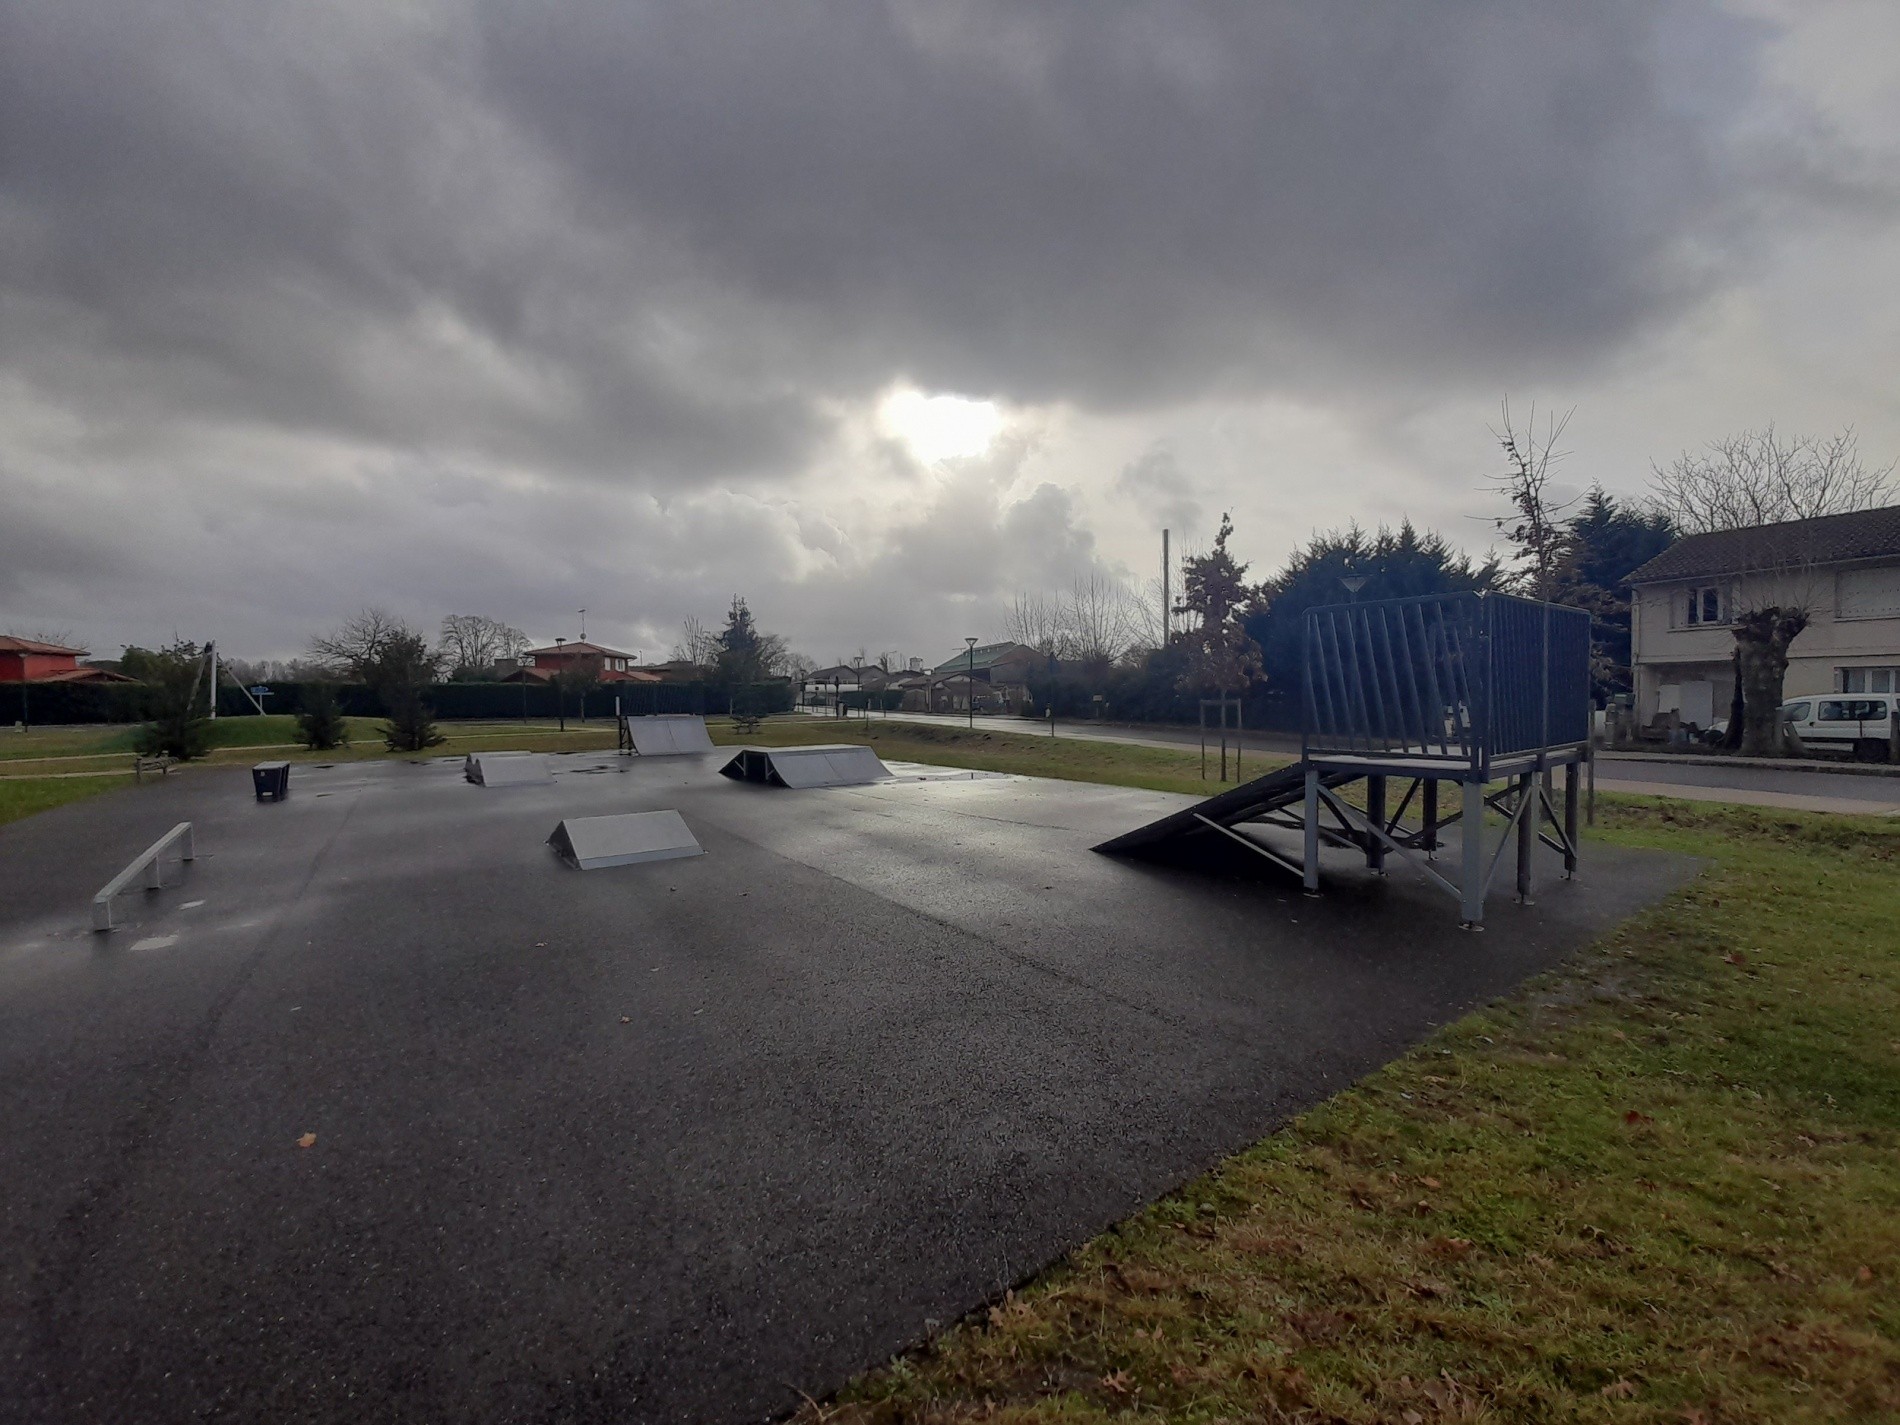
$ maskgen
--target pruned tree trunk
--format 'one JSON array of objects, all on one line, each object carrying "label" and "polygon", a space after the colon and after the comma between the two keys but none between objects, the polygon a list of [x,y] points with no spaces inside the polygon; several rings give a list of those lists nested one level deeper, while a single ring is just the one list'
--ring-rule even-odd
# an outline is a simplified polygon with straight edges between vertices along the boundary
[{"label": "pruned tree trunk", "polygon": [[1733,654],[1733,682],[1731,702],[1725,731],[1720,745],[1727,750],[1733,751],[1740,747],[1746,718],[1745,701],[1741,672],[1740,652],[1738,647]]},{"label": "pruned tree trunk", "polygon": [[1744,718],[1741,754],[1756,756],[1779,756],[1786,751],[1786,740],[1780,715],[1789,644],[1807,627],[1808,617],[1805,609],[1770,606],[1738,614],[1734,624],[1738,680],[1743,690]]}]

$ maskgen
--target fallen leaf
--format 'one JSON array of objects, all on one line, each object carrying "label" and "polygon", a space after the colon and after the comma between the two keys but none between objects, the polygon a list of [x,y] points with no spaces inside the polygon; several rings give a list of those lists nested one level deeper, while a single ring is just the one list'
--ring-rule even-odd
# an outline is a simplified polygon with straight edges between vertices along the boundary
[{"label": "fallen leaf", "polygon": [[1428,1247],[1433,1255],[1452,1260],[1458,1260],[1468,1255],[1473,1245],[1470,1239],[1443,1236],[1432,1239]]},{"label": "fallen leaf", "polygon": [[297,1141],[298,1147],[307,1149],[314,1146],[317,1141],[317,1135],[313,1132],[305,1132]]},{"label": "fallen leaf", "polygon": [[622,1015],[619,1022],[624,1025],[631,1023],[630,1016]]},{"label": "fallen leaf", "polygon": [[1611,1399],[1633,1399],[1638,1392],[1638,1386],[1623,1377],[1600,1389],[1600,1396]]},{"label": "fallen leaf", "polygon": [[1102,1378],[1102,1384],[1115,1393],[1125,1395],[1130,1391],[1132,1384],[1125,1370],[1118,1369]]},{"label": "fallen leaf", "polygon": [[1624,1122],[1629,1126],[1647,1125],[1653,1123],[1654,1119],[1650,1116],[1633,1109],[1627,1111],[1624,1115]]},{"label": "fallen leaf", "polygon": [[1432,1176],[1424,1176],[1419,1179],[1420,1184],[1428,1190],[1436,1191],[1442,1187],[1441,1181]]},{"label": "fallen leaf", "polygon": [[1424,1425],[1425,1418],[1419,1411],[1407,1409],[1401,1417],[1403,1425]]},{"label": "fallen leaf", "polygon": [[1871,1283],[1875,1276],[1870,1266],[1863,1265],[1856,1271],[1856,1281],[1863,1285]]},{"label": "fallen leaf", "polygon": [[1746,956],[1742,951],[1726,952],[1722,957],[1725,963],[1737,966],[1744,966],[1747,962]]}]

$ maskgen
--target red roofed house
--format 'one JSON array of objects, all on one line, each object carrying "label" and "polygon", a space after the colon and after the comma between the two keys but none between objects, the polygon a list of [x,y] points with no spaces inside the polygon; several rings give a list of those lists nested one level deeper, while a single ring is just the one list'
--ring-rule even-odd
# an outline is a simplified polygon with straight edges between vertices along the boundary
[{"label": "red roofed house", "polygon": [[0,683],[96,683],[137,681],[107,669],[79,665],[78,660],[88,654],[86,650],[7,635],[0,635]]},{"label": "red roofed house", "polygon": [[603,646],[579,640],[558,642],[555,646],[528,650],[519,657],[517,668],[501,680],[507,682],[547,682],[556,674],[585,660],[597,663],[600,683],[657,683],[663,681],[658,675],[636,667],[636,656]]}]

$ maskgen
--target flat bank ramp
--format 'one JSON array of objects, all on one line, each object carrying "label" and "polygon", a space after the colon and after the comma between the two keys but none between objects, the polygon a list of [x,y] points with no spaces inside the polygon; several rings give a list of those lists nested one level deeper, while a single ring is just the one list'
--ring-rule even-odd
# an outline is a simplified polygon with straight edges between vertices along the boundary
[{"label": "flat bank ramp", "polygon": [[[1093,847],[1104,854],[1132,854],[1185,839],[1218,834],[1209,824],[1230,828],[1297,804],[1303,798],[1306,763],[1297,762]],[[1322,784],[1332,789],[1354,780],[1360,774],[1335,772],[1322,775]]]},{"label": "flat bank ramp", "polygon": [[865,784],[888,779],[894,776],[870,747],[858,744],[842,744],[779,748],[744,747],[720,771],[733,779],[766,783],[796,789],[803,789]]},{"label": "flat bank ramp", "polygon": [[465,757],[464,774],[467,781],[489,788],[512,785],[544,784],[552,781],[552,774],[546,756],[521,750],[471,753]]},{"label": "flat bank ramp", "polygon": [[706,753],[715,750],[703,717],[695,715],[648,715],[627,718],[626,723],[633,750],[641,756],[661,756]]},{"label": "flat bank ramp", "polygon": [[588,870],[701,855],[703,850],[677,810],[564,819],[547,840],[571,865]]}]

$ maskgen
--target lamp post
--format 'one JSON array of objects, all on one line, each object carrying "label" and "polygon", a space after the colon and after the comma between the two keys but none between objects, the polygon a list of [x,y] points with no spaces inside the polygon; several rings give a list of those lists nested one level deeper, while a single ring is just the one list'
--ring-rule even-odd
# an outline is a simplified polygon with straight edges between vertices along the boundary
[{"label": "lamp post", "polygon": [[1365,576],[1353,575],[1341,577],[1340,581],[1347,591],[1349,596],[1349,602],[1356,602],[1356,595],[1365,585],[1368,581]]},{"label": "lamp post", "polygon": [[[862,701],[865,697],[865,691],[862,680],[863,654],[853,656],[854,673],[857,683],[857,690]],[[864,704],[866,720],[868,721],[868,701]]]},{"label": "lamp post", "polygon": [[974,648],[977,642],[975,637],[966,636],[964,640],[968,649],[969,666],[967,676],[967,687],[968,723],[970,730],[974,729]]},{"label": "lamp post", "polygon": [[560,731],[565,732],[564,693],[564,683],[565,665],[563,649],[566,639],[557,636],[555,641],[557,652],[555,672],[549,680],[554,683],[557,694],[557,718]]}]

